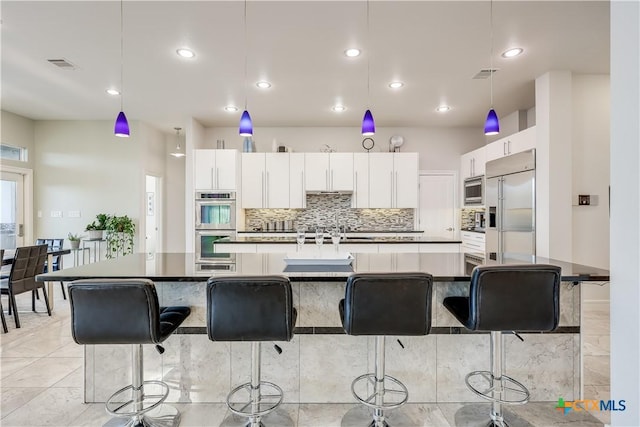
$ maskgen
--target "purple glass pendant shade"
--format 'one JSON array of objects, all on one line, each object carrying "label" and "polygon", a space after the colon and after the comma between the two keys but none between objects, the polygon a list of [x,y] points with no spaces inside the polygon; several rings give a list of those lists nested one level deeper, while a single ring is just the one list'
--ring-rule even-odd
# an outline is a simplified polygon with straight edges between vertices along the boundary
[{"label": "purple glass pendant shade", "polygon": [[240,120],[239,131],[239,135],[242,136],[249,137],[247,136],[252,136],[253,132],[253,127],[251,118],[247,110],[245,110],[242,115]]},{"label": "purple glass pendant shade", "polygon": [[362,125],[362,135],[365,136],[371,136],[375,134],[375,126],[374,119],[370,110],[366,110],[366,111],[363,118]]},{"label": "purple glass pendant shade", "polygon": [[497,115],[493,107],[489,112],[486,119],[485,123],[484,130],[485,135],[494,135],[498,134],[500,129],[499,126],[499,120]]},{"label": "purple glass pendant shade", "polygon": [[123,111],[120,111],[115,122],[114,131],[115,136],[122,137],[130,137],[130,132],[128,122],[126,117]]}]

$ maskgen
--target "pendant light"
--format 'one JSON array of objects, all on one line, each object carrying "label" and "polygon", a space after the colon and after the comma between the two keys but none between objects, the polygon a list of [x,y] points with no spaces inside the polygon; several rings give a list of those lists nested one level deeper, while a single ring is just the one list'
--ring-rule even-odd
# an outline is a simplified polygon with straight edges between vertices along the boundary
[{"label": "pendant light", "polygon": [[129,137],[130,135],[129,125],[127,119],[123,110],[123,95],[124,91],[123,86],[123,0],[121,0],[120,9],[120,37],[121,35],[120,46],[121,53],[120,64],[120,111],[115,122],[114,131],[115,136],[120,137]]},{"label": "pendant light", "polygon": [[181,150],[180,139],[180,132],[182,128],[178,127],[173,127],[176,131],[176,147],[174,151],[174,152],[169,153],[173,156],[177,158],[185,157],[185,153]]},{"label": "pendant light", "polygon": [[247,58],[248,54],[247,31],[247,1],[245,0],[244,3],[244,17],[243,21],[244,27],[245,51],[244,72],[244,81],[245,103],[245,107],[240,120],[239,129],[239,135],[245,137],[251,137],[253,134],[253,127],[251,118],[249,113],[247,109]]},{"label": "pendant light", "polygon": [[[366,6],[367,8],[366,12],[367,16],[367,45],[369,49],[367,56],[367,102],[370,106],[370,60],[371,52],[370,33],[369,0],[367,0]],[[370,110],[371,109],[367,109],[363,117],[361,130],[363,136],[373,136],[375,133],[375,124],[373,116]]]},{"label": "pendant light", "polygon": [[492,0],[490,2],[490,73],[490,85],[491,107],[486,118],[484,128],[484,133],[488,136],[493,135],[497,135],[499,132],[499,120],[496,112],[493,107],[493,76],[494,72],[493,65],[493,4]]}]

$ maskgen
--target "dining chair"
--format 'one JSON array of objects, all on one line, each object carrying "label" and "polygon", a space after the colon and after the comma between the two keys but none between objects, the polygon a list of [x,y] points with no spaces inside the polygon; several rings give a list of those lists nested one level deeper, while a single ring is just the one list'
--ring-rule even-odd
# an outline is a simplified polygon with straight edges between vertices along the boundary
[{"label": "dining chair", "polygon": [[0,291],[1,295],[8,295],[9,301],[9,315],[13,312],[16,328],[20,328],[20,323],[15,296],[22,293],[28,292],[32,292],[32,309],[35,313],[35,296],[32,291],[42,288],[48,315],[51,316],[51,313],[45,287],[45,282],[37,282],[35,279],[36,275],[44,273],[44,264],[47,257],[47,244],[42,245],[30,246],[16,248],[15,255],[12,264],[10,273],[8,278],[0,280]]},{"label": "dining chair", "polygon": [[[64,245],[64,239],[36,239],[36,245],[46,244],[49,251],[54,250],[61,250]],[[61,262],[60,261],[61,255],[57,255],[52,257],[53,258],[52,267],[50,271],[49,270],[47,261],[45,264],[45,268],[44,272],[47,273],[51,271],[59,271]],[[64,284],[61,280],[60,283],[61,288],[63,297],[65,300],[67,299]],[[37,290],[35,290],[35,295],[39,300],[39,296]]]}]

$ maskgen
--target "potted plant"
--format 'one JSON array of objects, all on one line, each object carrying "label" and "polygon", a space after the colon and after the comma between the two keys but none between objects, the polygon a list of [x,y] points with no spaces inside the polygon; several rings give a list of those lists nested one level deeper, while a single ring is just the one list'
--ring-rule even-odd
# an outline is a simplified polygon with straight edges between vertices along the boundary
[{"label": "potted plant", "polygon": [[79,247],[82,236],[69,232],[68,235],[68,239],[70,243],[71,247],[71,249],[78,249]]},{"label": "potted plant", "polygon": [[108,215],[104,214],[99,214],[96,216],[96,220],[86,226],[85,231],[89,231],[89,240],[102,240],[104,231],[107,227]]},{"label": "potted plant", "polygon": [[107,251],[106,256],[108,259],[133,253],[135,226],[132,219],[126,215],[122,216],[111,215],[113,216],[108,216],[106,223],[106,231]]}]

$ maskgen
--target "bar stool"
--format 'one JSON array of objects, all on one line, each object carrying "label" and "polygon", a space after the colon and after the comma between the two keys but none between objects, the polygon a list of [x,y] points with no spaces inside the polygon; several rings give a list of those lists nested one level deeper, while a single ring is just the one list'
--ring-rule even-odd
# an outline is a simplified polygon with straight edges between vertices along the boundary
[{"label": "bar stool", "polygon": [[[469,297],[454,296],[445,298],[442,304],[468,329],[474,331],[489,331],[491,335],[491,371],[475,371],[466,375],[465,382],[468,388],[477,395],[492,402],[492,406],[488,426],[495,427],[507,426],[502,413],[502,404],[524,404],[528,402],[530,395],[529,391],[524,385],[512,378],[503,374],[503,360],[502,331],[542,332],[555,330],[559,321],[559,309],[560,267],[549,265],[512,265],[478,266],[472,272]],[[480,390],[477,381],[486,383]],[[517,395],[511,397],[507,396],[507,391]]]},{"label": "bar stool", "polygon": [[[283,401],[283,390],[274,383],[260,380],[261,341],[288,341],[292,339],[297,313],[293,307],[291,285],[288,279],[282,276],[238,276],[233,277],[209,278],[207,285],[207,330],[209,339],[213,341],[252,341],[251,380],[234,388],[227,396],[226,401],[229,410],[234,414],[248,419],[246,426],[254,427],[263,426],[261,418],[276,409]],[[248,401],[234,402],[233,397],[244,389],[248,394]],[[263,395],[263,388],[268,391]]]},{"label": "bar stool", "polygon": [[[180,414],[176,409],[167,405],[162,405],[169,393],[169,386],[161,381],[143,381],[143,353],[142,344],[155,344],[159,353],[165,352],[163,348],[159,345],[175,331],[190,313],[190,307],[159,307],[155,286],[151,280],[125,279],[123,280],[83,280],[72,282],[68,287],[71,310],[71,322],[73,339],[79,344],[132,344],[132,384],[121,389],[110,396],[105,405],[107,413],[118,418],[113,418],[104,426],[179,426]],[[145,394],[145,386],[159,387],[159,394]]]},{"label": "bar stool", "polygon": [[[339,304],[340,315],[344,331],[350,335],[376,335],[375,373],[369,373],[359,376],[352,382],[351,389],[353,396],[362,404],[374,410],[371,427],[381,427],[388,426],[385,416],[385,411],[397,409],[408,401],[408,391],[405,385],[397,379],[385,374],[385,336],[413,336],[428,335],[431,324],[431,313],[432,275],[424,273],[365,273],[352,275],[347,279],[345,297]],[[357,394],[358,383],[370,383],[373,387],[373,392],[367,397]],[[397,388],[386,388],[385,382],[392,382]],[[395,394],[395,399],[384,400]]]}]

